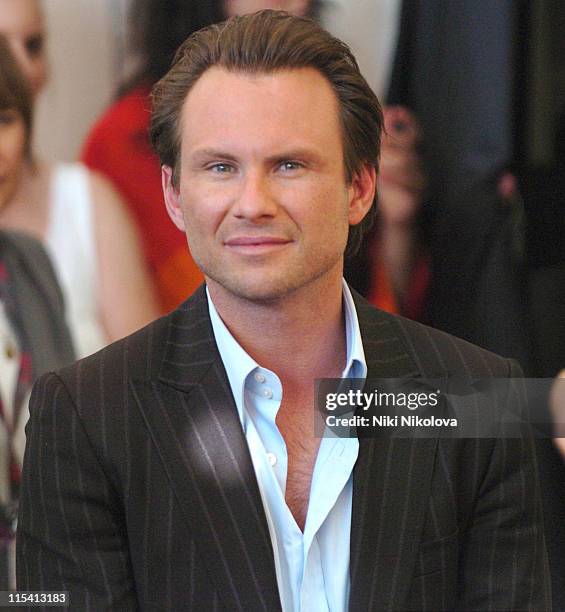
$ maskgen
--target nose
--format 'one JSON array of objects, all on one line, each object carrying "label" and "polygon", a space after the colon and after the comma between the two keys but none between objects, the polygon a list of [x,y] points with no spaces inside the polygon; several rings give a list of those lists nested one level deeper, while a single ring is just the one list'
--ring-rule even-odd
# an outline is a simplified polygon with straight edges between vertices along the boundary
[{"label": "nose", "polygon": [[14,58],[17,62],[19,67],[25,78],[31,81],[33,70],[33,63],[22,42],[18,40],[12,40],[10,43],[10,48]]},{"label": "nose", "polygon": [[236,218],[255,221],[275,217],[278,206],[268,177],[262,171],[249,171],[243,178],[240,185],[240,189],[233,204],[232,212]]}]

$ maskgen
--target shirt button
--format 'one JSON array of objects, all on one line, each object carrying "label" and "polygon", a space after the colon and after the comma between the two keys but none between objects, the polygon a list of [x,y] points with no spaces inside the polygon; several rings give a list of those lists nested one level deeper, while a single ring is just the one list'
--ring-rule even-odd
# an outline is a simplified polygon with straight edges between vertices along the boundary
[{"label": "shirt button", "polygon": [[273,393],[271,389],[269,388],[265,388],[262,390],[262,394],[264,398],[270,399],[273,397]]},{"label": "shirt button", "polygon": [[254,378],[257,382],[261,384],[265,382],[266,379],[264,375],[258,372],[254,374]]},{"label": "shirt button", "polygon": [[268,452],[267,455],[267,459],[270,465],[273,466],[277,463],[277,458],[275,454],[270,452]]}]

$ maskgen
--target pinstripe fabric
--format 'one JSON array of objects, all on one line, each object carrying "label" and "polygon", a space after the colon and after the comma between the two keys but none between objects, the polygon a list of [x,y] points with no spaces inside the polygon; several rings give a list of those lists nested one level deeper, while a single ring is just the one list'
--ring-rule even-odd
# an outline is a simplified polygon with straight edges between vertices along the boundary
[{"label": "pinstripe fabric", "polygon": [[[351,610],[358,610],[547,610],[551,609],[544,541],[542,531],[535,457],[532,440],[514,439],[503,440],[475,439],[453,440],[363,439],[355,472],[351,561]],[[438,378],[446,376],[499,377],[520,376],[519,369],[512,363],[467,343],[413,322],[374,311],[364,302],[358,299],[357,306],[368,362],[368,378],[415,376]],[[376,337],[379,345],[371,349]]]},{"label": "pinstripe fabric", "polygon": [[[66,370],[43,377],[34,389],[24,470],[23,495],[18,538],[18,577],[20,589],[70,589],[72,610],[280,610],[271,543],[250,456],[212,334],[204,292],[200,290],[178,310],[145,329]],[[537,524],[538,507],[531,445],[487,440],[362,440],[355,472],[351,546],[351,610],[545,609],[542,537]],[[370,378],[471,373],[476,376],[506,376],[510,363],[448,336],[375,311],[359,299],[358,308]]]}]

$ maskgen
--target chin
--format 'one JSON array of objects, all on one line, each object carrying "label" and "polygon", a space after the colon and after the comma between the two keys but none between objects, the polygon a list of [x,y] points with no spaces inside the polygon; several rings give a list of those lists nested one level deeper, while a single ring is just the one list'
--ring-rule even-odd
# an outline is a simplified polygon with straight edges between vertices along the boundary
[{"label": "chin", "polygon": [[332,257],[320,258],[312,264],[307,262],[288,259],[275,265],[231,265],[226,262],[203,260],[197,261],[207,280],[209,285],[213,285],[216,292],[228,294],[240,299],[258,303],[272,303],[296,294],[302,291],[319,291],[320,283],[324,278],[331,279],[337,278],[340,286],[343,266],[342,257]]},{"label": "chin", "polygon": [[212,281],[220,291],[230,294],[238,298],[252,302],[263,303],[271,303],[281,299],[295,292],[304,286],[304,280],[289,278],[288,276],[278,275],[275,277],[268,275],[262,275],[251,278],[243,278],[243,275],[238,278],[233,275],[228,278],[221,275],[214,275],[206,274],[208,281]]},{"label": "chin", "polygon": [[224,289],[242,299],[253,302],[264,303],[274,302],[282,298],[296,290],[295,288],[289,287],[284,284],[278,283],[272,283],[260,282],[256,283],[250,282],[239,282],[222,285]]},{"label": "chin", "polygon": [[[330,272],[325,268],[316,272],[312,270],[310,275],[306,270],[295,270],[295,274],[289,273],[288,267],[284,270],[278,270],[271,273],[255,274],[239,274],[235,273],[230,275],[224,274],[213,275],[205,273],[208,281],[212,281],[221,292],[228,293],[240,299],[257,303],[271,304],[297,294],[302,291],[311,292],[320,290],[313,286]],[[341,270],[338,277],[341,284]]]}]

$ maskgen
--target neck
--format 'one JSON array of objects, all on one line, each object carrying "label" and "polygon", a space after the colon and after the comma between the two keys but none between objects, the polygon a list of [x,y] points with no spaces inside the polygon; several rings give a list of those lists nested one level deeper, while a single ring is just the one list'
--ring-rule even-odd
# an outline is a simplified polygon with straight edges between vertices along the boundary
[{"label": "neck", "polygon": [[333,278],[322,278],[278,300],[266,302],[254,302],[229,293],[211,280],[207,279],[209,291],[217,311],[233,336],[250,356],[262,366],[276,372],[284,384],[299,386],[303,384],[311,385],[312,378],[339,377],[345,364],[346,346],[342,298],[341,273]]}]

